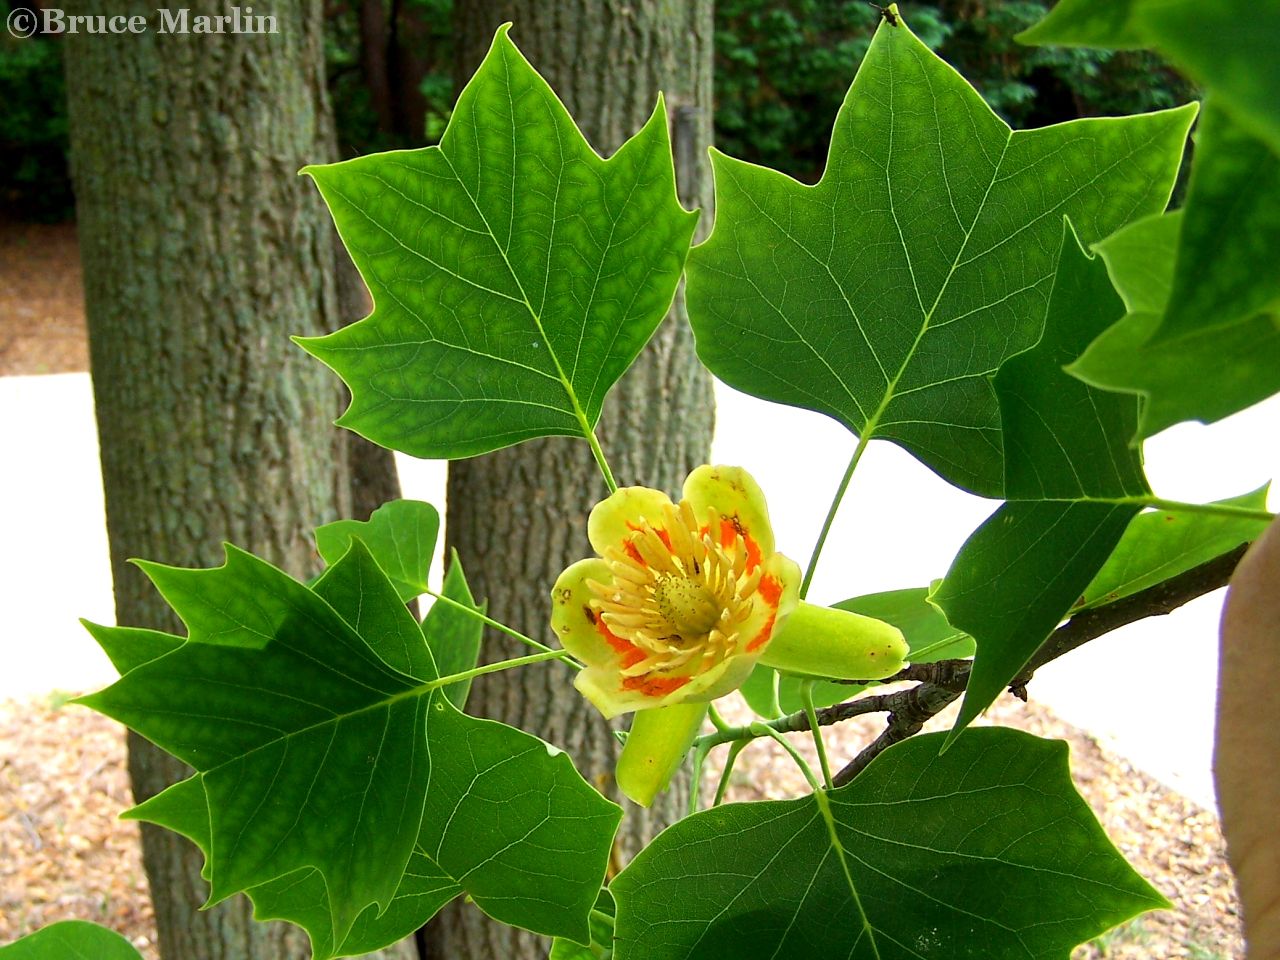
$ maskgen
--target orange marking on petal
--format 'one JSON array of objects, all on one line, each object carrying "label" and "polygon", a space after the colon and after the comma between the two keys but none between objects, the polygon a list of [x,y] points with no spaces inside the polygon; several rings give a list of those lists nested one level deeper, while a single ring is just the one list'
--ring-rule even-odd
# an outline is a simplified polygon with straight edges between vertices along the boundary
[{"label": "orange marking on petal", "polygon": [[677,690],[689,682],[691,678],[687,677],[679,677],[667,678],[638,676],[624,679],[622,686],[627,690],[637,691],[647,696],[658,698],[663,697]]},{"label": "orange marking on petal", "polygon": [[762,557],[761,550],[758,544],[750,534],[744,532],[743,536],[747,557],[745,572],[749,574],[753,572],[760,564]]},{"label": "orange marking on petal", "polygon": [[782,584],[774,577],[770,575],[765,575],[761,580],[758,588],[758,592],[762,599],[770,606],[776,608],[778,604],[782,591]]},{"label": "orange marking on petal", "polygon": [[654,528],[654,531],[669,551],[674,552],[674,550],[669,532],[665,529]]},{"label": "orange marking on petal", "polygon": [[738,526],[732,518],[722,518],[720,524],[720,538],[722,547],[727,549],[733,545],[738,534]]},{"label": "orange marking on petal", "polygon": [[635,562],[642,567],[648,567],[647,563],[636,546],[633,542],[628,541],[623,548],[626,554]]},{"label": "orange marking on petal", "polygon": [[775,623],[776,615],[771,615],[761,630],[759,634],[749,642],[745,649],[747,653],[752,653],[756,651],[766,643],[771,637]]},{"label": "orange marking on petal", "polygon": [[603,617],[597,616],[595,622],[596,630],[614,650],[621,655],[625,656],[638,649],[634,645],[612,633],[604,621]]},{"label": "orange marking on petal", "polygon": [[645,651],[637,647],[632,646],[629,652],[625,653],[620,662],[621,669],[627,669],[643,661],[646,657]]}]

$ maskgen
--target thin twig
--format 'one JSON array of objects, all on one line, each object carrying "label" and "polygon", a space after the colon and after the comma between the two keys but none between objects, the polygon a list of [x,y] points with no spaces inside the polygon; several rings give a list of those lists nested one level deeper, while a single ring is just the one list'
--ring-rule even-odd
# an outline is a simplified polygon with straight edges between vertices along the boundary
[{"label": "thin twig", "polygon": [[[1026,700],[1026,687],[1038,669],[1085,643],[1146,617],[1166,615],[1191,600],[1225,586],[1250,545],[1246,544],[1133,595],[1076,614],[1051,634],[1009,685],[1009,692]],[[918,733],[926,722],[959,697],[968,684],[972,661],[949,660],[928,664],[912,664],[884,682],[919,680],[919,686],[895,693],[866,698],[829,709],[834,711],[875,700],[874,707],[847,715],[888,710],[889,714],[885,730],[833,777],[837,787],[850,781],[887,748]]]}]

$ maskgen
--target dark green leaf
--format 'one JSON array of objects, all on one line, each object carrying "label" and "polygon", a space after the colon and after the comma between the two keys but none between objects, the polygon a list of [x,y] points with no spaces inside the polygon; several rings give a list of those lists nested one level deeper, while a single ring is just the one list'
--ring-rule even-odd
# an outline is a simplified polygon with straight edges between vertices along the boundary
[{"label": "dark green leaf", "polygon": [[289,919],[308,928],[316,957],[375,949],[407,934],[462,890],[496,918],[550,935],[586,938],[588,912],[600,886],[620,811],[581,779],[566,756],[526,733],[458,713],[444,695],[424,637],[380,567],[357,537],[346,554],[309,589],[255,558],[229,547],[227,564],[211,571],[145,567],[191,629],[190,641],[167,655],[137,666],[111,687],[82,701],[125,722],[197,768],[198,773],[131,812],[191,837],[205,852],[213,900],[246,890],[262,915]]},{"label": "dark green leaf", "polygon": [[[447,604],[438,601],[429,609],[421,628],[441,676],[446,676],[464,672],[476,666],[480,650],[484,627],[483,621]],[[443,596],[477,610],[482,608],[477,606],[466,582],[461,564],[455,551],[451,557],[442,591]],[[464,709],[472,681],[468,678],[448,685],[442,691],[459,711]]]},{"label": "dark green leaf", "polygon": [[688,305],[700,356],[719,378],[753,395],[826,413],[863,437],[881,436],[898,442],[952,482],[987,496],[1003,493],[1004,471],[998,404],[989,379],[1006,360],[1039,341],[1065,214],[1070,216],[1084,243],[1098,241],[1131,220],[1164,209],[1194,107],[1127,118],[1086,120],[1012,133],[968,84],[904,28],[881,25],[837,119],[827,169],[812,188],[768,170],[715,154],[717,210],[714,232],[689,258]]},{"label": "dark green leaf", "polygon": [[1140,31],[1153,45],[1183,68],[1204,87],[1227,104],[1235,119],[1280,152],[1280,61],[1276,54],[1276,38],[1280,36],[1280,4],[1250,0],[1140,0],[1136,10]]},{"label": "dark green leaf", "polygon": [[772,960],[776,958],[845,957],[855,960],[917,960],[925,956],[995,960],[1034,957],[1066,958],[1072,947],[1141,912],[1167,903],[1124,862],[1070,782],[1065,742],[1041,740],[1010,729],[977,729],[939,757],[940,733],[915,737],[884,752],[854,781],[828,795],[833,825],[830,833],[816,798],[722,806],[687,817],[663,833],[610,885],[618,904],[616,954],[618,960]]},{"label": "dark green leaf", "polygon": [[[968,657],[974,653],[974,639],[949,624],[938,608],[928,602],[929,589],[924,587],[883,592],[849,599],[832,606],[889,622],[901,630],[910,650],[908,660],[914,663],[929,663],[944,659]],[[801,680],[793,676],[781,676],[778,687],[778,712],[773,709],[773,678],[776,671],[758,665],[747,681],[740,689],[747,702],[758,715],[769,718],[781,714],[795,713],[804,708],[800,693]],[[812,692],[816,706],[828,706],[851,698],[872,684],[816,683]]]},{"label": "dark green leaf", "polygon": [[419,681],[428,681],[442,675],[438,670],[419,626],[405,607],[403,598],[366,546],[362,538],[351,539],[347,554],[323,573],[310,588],[316,595],[337,611],[377,658],[397,671]]},{"label": "dark green leaf", "polygon": [[346,553],[353,538],[360,538],[394,586],[405,603],[427,591],[427,578],[439,530],[439,514],[432,505],[421,501],[397,500],[383,505],[373,512],[368,521],[341,520],[316,528],[315,535],[318,551],[326,564],[333,565]]},{"label": "dark green leaf", "polygon": [[977,652],[960,713],[947,743],[998,697],[1074,605],[1117,544],[1138,507],[1081,501],[1018,501],[1004,504],[965,542],[932,600],[942,608],[949,622],[976,638]]},{"label": "dark green leaf", "polygon": [[[1075,605],[1077,609],[1109,603],[1138,592],[1195,567],[1256,538],[1267,525],[1265,521],[1228,516],[1156,510],[1144,512],[1132,521],[1109,558]],[[1219,503],[1257,510],[1266,510],[1269,484],[1251,492]]]},{"label": "dark green leaf", "polygon": [[68,920],[53,924],[0,948],[0,957],[4,960],[141,960],[141,955],[127,940],[115,932],[88,922]]},{"label": "dark green leaf", "polygon": [[1141,453],[1129,445],[1139,419],[1137,398],[1098,390],[1065,373],[1063,367],[1079,356],[1094,338],[1123,315],[1126,307],[1111,285],[1105,262],[1084,252],[1069,224],[1065,224],[1057,272],[1053,281],[1043,337],[1034,348],[1006,362],[995,378],[1005,441],[1005,497],[1011,500],[1072,500],[1089,498],[1140,496],[1150,492],[1143,471]]},{"label": "dark green leaf", "polygon": [[[317,867],[325,877],[337,943],[343,941],[356,917],[369,903],[389,904],[405,869],[418,832],[429,769],[423,741],[429,690],[383,662],[365,640],[318,595],[261,560],[228,545],[226,564],[211,570],[186,570],[145,563],[144,569],[190,630],[190,641],[172,653],[135,668],[110,687],[80,701],[124,723],[202,772],[211,812],[210,903],[304,867]],[[381,573],[358,540],[331,572],[360,569],[353,577],[374,579]],[[407,610],[397,601],[392,607],[413,626]]]},{"label": "dark green leaf", "polygon": [[601,891],[591,918],[591,945],[578,944],[568,940],[557,938],[553,943],[548,960],[606,960],[612,956],[612,947],[614,931],[613,919],[616,909],[613,898],[607,887]]},{"label": "dark green leaf", "polygon": [[554,93],[517,50],[502,27],[482,65],[462,93],[438,147],[382,154],[307,169],[324,196],[343,240],[372,293],[373,315],[324,338],[301,340],[303,347],[335,370],[351,387],[352,404],[339,422],[375,442],[421,457],[453,458],[476,455],[541,435],[582,435],[597,422],[605,395],[645,345],[672,301],[698,215],[682,211],[676,197],[666,115],[661,100],[644,129],[605,162],[591,149]]}]

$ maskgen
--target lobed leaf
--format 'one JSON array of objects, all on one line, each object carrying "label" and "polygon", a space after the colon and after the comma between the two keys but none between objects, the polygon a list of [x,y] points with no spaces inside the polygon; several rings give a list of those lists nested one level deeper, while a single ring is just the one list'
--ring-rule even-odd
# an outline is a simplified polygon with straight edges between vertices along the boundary
[{"label": "lobed leaf", "polygon": [[[1213,422],[1260,401],[1280,388],[1280,331],[1276,313],[1263,313],[1223,326],[1210,321],[1173,337],[1160,337],[1174,279],[1175,263],[1184,257],[1199,269],[1207,288],[1222,292],[1231,285],[1221,278],[1238,272],[1229,262],[1236,256],[1259,276],[1262,287],[1274,283],[1270,269],[1261,265],[1262,248],[1248,252],[1254,241],[1240,238],[1237,231],[1214,234],[1212,218],[1244,217],[1237,224],[1244,230],[1251,215],[1231,212],[1234,204],[1226,199],[1212,212],[1203,212],[1208,196],[1193,189],[1187,210],[1142,220],[1096,246],[1130,312],[1114,325],[1101,333],[1067,369],[1070,374],[1100,389],[1138,393],[1143,398],[1137,436],[1143,439],[1186,419]],[[1194,183],[1213,178],[1203,170],[1214,165],[1215,150],[1223,144],[1210,134],[1198,152]],[[1200,241],[1189,246],[1182,244],[1183,224],[1192,217],[1194,203],[1200,204]],[[1245,194],[1265,208],[1267,200],[1245,190]],[[1206,111],[1206,120],[1213,120],[1213,106]]]},{"label": "lobed leaf", "polygon": [[994,378],[1007,445],[1005,489],[1012,500],[999,508],[963,545],[942,583],[931,596],[951,624],[973,636],[978,649],[953,738],[1013,680],[1066,615],[1106,561],[1139,507],[1124,501],[1150,494],[1139,451],[1128,445],[1139,416],[1135,397],[1103,392],[1073,379],[1061,368],[1126,308],[1109,281],[1105,262],[1084,252],[1067,224],[1042,338],[1035,348],[1009,361]]},{"label": "lobed leaf", "polygon": [[[1065,742],[1041,740],[1007,728],[973,730],[944,755],[937,755],[942,733],[918,736],[888,749],[852,782],[821,797],[722,806],[690,816],[659,835],[610,886],[618,905],[615,952],[617,960],[749,960],[784,957],[839,956],[859,960],[918,960],[919,956],[1003,958],[1066,957],[1071,948],[1140,912],[1168,904],[1124,862],[1070,782]],[[828,802],[832,827],[825,824],[821,800]]]},{"label": "lobed leaf", "polygon": [[1016,501],[1003,504],[963,545],[946,577],[930,597],[941,608],[950,622],[975,637],[977,650],[959,716],[949,736],[948,744],[1008,686],[1062,620],[1107,560],[1139,507],[1086,501]]},{"label": "lobed leaf", "polygon": [[[375,949],[404,936],[462,891],[495,917],[551,935],[586,938],[588,913],[599,889],[620,811],[583,781],[567,758],[536,738],[503,725],[464,716],[450,703],[426,640],[391,582],[358,536],[345,555],[308,588],[260,560],[228,546],[225,566],[211,570],[180,570],[147,563],[145,569],[191,630],[189,640],[167,653],[136,665],[113,686],[80,701],[122,721],[196,768],[196,775],[134,809],[130,816],[156,822],[189,836],[205,851],[211,903],[243,890],[254,900],[259,916],[289,919],[308,929],[317,958]],[[97,628],[109,643],[128,638],[131,628]]]},{"label": "lobed leaf", "polygon": [[427,580],[440,525],[439,513],[432,505],[421,501],[395,500],[382,505],[373,512],[368,521],[344,519],[317,527],[314,532],[318,551],[328,566],[336,563],[345,555],[353,538],[359,538],[394,585],[402,600],[410,601],[428,590]]},{"label": "lobed leaf", "polygon": [[1004,451],[998,404],[990,379],[1006,360],[1037,344],[1054,275],[1063,215],[1070,217],[1085,244],[1098,241],[1131,220],[1164,209],[1195,107],[1127,118],[1082,120],[1036,130],[1011,132],[967,83],[905,28],[882,22],[836,120],[827,169],[812,188],[769,170],[716,154],[717,221],[709,240],[692,251],[688,271],[688,308],[701,359],[723,381],[753,395],[825,413],[865,439],[879,435],[902,445],[951,482],[986,496],[1003,495]]},{"label": "lobed leaf", "polygon": [[421,457],[454,458],[476,455],[539,436],[588,434],[599,418],[605,395],[643,348],[672,303],[697,218],[678,205],[665,111],[661,99],[644,128],[606,161],[593,151],[553,92],[508,38],[509,25],[500,28],[485,60],[461,94],[438,147],[374,155],[303,170],[314,179],[374,300],[372,315],[329,336],[297,342],[336,371],[352,390],[352,403],[338,422],[382,445]]},{"label": "lobed leaf", "polygon": [[1082,249],[1069,222],[1063,224],[1063,239],[1043,336],[1034,348],[1006,362],[994,379],[1005,440],[1005,497],[1011,500],[1068,500],[1149,495],[1140,452],[1129,444],[1137,425],[1139,408],[1136,398],[1097,390],[1063,372],[1063,367],[1079,356],[1094,338],[1123,315],[1126,307],[1109,280],[1105,264]]}]

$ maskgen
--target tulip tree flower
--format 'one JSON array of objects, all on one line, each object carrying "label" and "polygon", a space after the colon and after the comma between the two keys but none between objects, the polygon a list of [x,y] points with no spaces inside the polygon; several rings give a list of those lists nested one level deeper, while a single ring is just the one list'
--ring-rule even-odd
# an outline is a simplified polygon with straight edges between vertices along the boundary
[{"label": "tulip tree flower", "polygon": [[[553,588],[552,628],[564,647],[585,663],[574,684],[606,717],[637,712],[616,773],[620,790],[645,806],[668,783],[701,726],[709,702],[739,687],[758,662],[806,674],[871,679],[888,675],[900,668],[905,649],[900,633],[880,621],[799,603],[800,572],[798,564],[776,551],[763,493],[745,469],[703,465],[688,476],[678,505],[660,491],[642,487],[620,488],[590,512],[587,536],[599,556],[577,562],[563,572]],[[769,655],[774,640],[797,607],[805,630],[779,645],[782,658]],[[851,648],[846,627],[856,620],[876,625]],[[865,652],[874,646],[869,675]],[[833,626],[828,615],[846,618]]]}]

